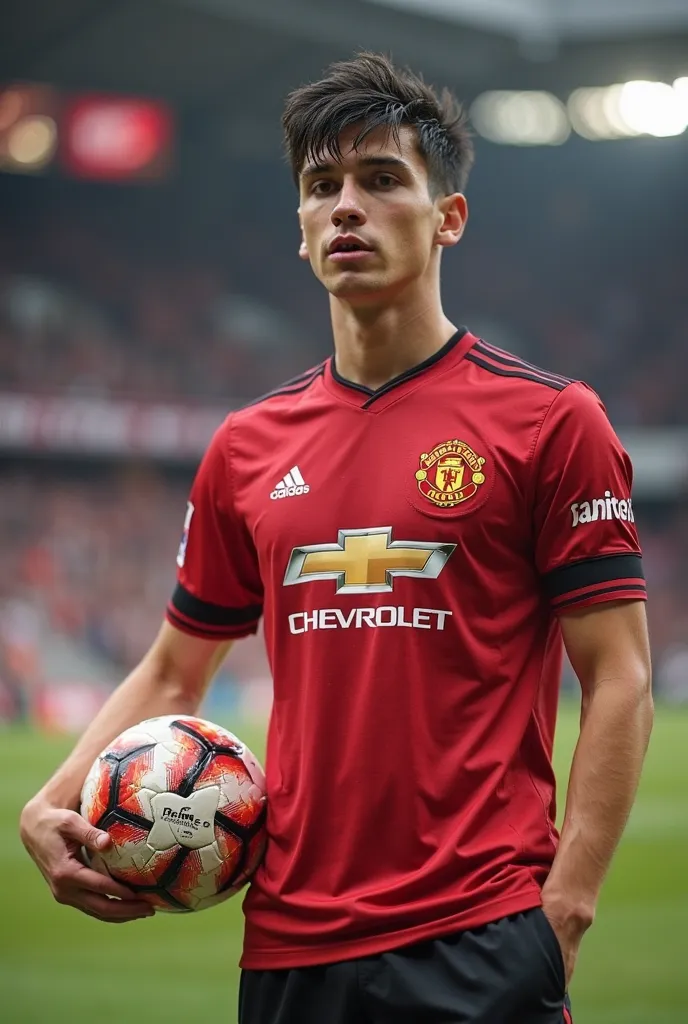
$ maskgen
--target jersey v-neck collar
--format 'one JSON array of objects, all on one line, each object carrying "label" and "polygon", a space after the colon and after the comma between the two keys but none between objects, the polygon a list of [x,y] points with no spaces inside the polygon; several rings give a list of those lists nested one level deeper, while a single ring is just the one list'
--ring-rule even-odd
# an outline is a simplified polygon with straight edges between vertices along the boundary
[{"label": "jersey v-neck collar", "polygon": [[462,359],[475,340],[466,327],[459,327],[452,337],[436,352],[415,366],[405,371],[379,388],[374,390],[349,380],[340,375],[336,368],[334,354],[327,362],[324,377],[325,386],[337,396],[362,409],[378,407],[382,399],[389,397],[395,399],[408,388],[411,391],[417,382],[417,378],[434,376],[433,372],[444,372],[447,363],[453,364]]}]

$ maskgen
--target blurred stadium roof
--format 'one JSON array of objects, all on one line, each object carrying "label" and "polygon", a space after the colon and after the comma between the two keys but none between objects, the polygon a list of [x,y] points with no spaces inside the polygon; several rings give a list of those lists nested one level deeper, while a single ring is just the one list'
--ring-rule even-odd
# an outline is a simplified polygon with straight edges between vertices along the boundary
[{"label": "blurred stadium roof", "polygon": [[[125,91],[167,98],[184,110],[217,117],[235,136],[243,134],[247,149],[274,148],[279,136],[279,117],[285,92],[318,74],[327,64],[362,48],[382,50],[422,71],[431,81],[452,86],[467,100],[486,88],[565,90],[641,77],[669,81],[688,73],[688,5],[685,0],[480,0],[286,0],[64,0],[13,0],[3,8],[3,30],[0,36],[0,81],[19,79],[47,82],[68,88]],[[642,35],[627,33],[631,23],[644,30]],[[593,36],[579,38],[584,26]],[[542,28],[555,25],[556,33]]]},{"label": "blurred stadium roof", "polygon": [[661,29],[685,28],[688,24],[688,4],[684,0],[607,0],[504,0],[368,0],[373,3],[409,10],[483,28],[504,31],[517,37],[546,37],[558,39],[570,37],[596,38],[642,32],[656,32]]}]

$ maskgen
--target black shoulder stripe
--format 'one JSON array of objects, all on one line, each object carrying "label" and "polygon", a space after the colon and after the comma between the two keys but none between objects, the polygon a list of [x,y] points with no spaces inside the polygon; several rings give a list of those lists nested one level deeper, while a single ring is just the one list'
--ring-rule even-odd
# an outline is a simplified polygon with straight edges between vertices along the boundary
[{"label": "black shoulder stripe", "polygon": [[286,389],[304,382],[316,375],[323,365],[322,362],[304,372],[280,384],[277,390],[281,390]]},{"label": "black shoulder stripe", "polygon": [[177,583],[171,599],[171,607],[176,610],[184,617],[201,625],[227,627],[246,625],[260,618],[263,608],[259,605],[254,605],[237,608],[226,607],[201,600],[183,587],[181,583]]},{"label": "black shoulder stripe", "polygon": [[553,570],[544,576],[544,582],[548,595],[552,599],[571,592],[600,583],[644,579],[642,559],[639,554],[625,553],[582,560]]},{"label": "black shoulder stripe", "polygon": [[325,368],[325,363],[318,366],[315,370],[308,373],[300,378],[296,378],[292,381],[258,397],[247,404],[244,408],[250,407],[272,398],[285,395],[297,394],[308,389],[313,384],[316,379],[324,374]]},{"label": "black shoulder stripe", "polygon": [[509,367],[520,368],[567,385],[573,383],[572,379],[568,378],[563,375],[541,368],[516,355],[504,351],[488,344],[481,339],[473,347],[474,351],[478,351],[497,362]]},{"label": "black shoulder stripe", "polygon": [[498,367],[475,355],[472,351],[466,354],[465,359],[470,361],[494,374],[505,377],[518,378],[531,381],[551,388],[558,391],[563,391],[568,385],[562,382],[548,379],[525,369],[520,369],[516,368],[512,369]]}]

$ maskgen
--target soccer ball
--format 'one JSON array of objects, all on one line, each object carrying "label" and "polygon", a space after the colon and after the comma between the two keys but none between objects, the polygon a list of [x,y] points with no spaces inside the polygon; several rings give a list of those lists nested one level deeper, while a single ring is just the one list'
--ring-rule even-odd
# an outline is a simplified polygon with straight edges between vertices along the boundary
[{"label": "soccer ball", "polygon": [[147,720],[123,732],[97,757],[85,781],[81,796],[81,814],[93,825],[109,832],[114,844],[105,852],[90,855],[90,865],[129,886],[157,909],[168,911],[195,911],[214,906],[236,893],[249,881],[262,859],[266,840],[265,817],[266,810],[265,779],[262,768],[251,752],[236,736],[216,725],[195,717],[167,716]]}]

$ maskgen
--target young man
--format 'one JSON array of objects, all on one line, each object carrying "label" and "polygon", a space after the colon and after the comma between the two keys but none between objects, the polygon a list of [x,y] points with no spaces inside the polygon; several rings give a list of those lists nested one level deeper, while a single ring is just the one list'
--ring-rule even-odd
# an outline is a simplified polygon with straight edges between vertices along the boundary
[{"label": "young man", "polygon": [[[154,714],[194,712],[230,641],[254,631],[262,614],[274,678],[274,705],[267,740],[269,850],[245,900],[246,928],[240,1008],[241,1024],[333,1024],[458,1021],[479,1024],[553,1024],[570,1020],[566,991],[583,933],[591,925],[601,885],[633,802],[651,727],[652,707],[642,568],[630,496],[631,467],[596,395],[584,385],[536,368],[451,324],[442,312],[439,283],[441,250],[460,241],[468,215],[463,191],[471,159],[471,144],[455,104],[379,56],[363,54],[289,96],[284,120],[287,148],[300,193],[301,254],[330,294],[335,356],[226,420],[208,449],[191,492],[177,586],[165,624],[146,658],[115,693],[62,768],[24,810],[23,839],[59,900],[106,920],[128,920],[149,913],[126,889],[81,865],[76,850],[109,841],[73,813],[84,776],[96,753],[121,729]],[[583,711],[560,839],[556,834],[552,753],[563,639],[583,689]]]}]

